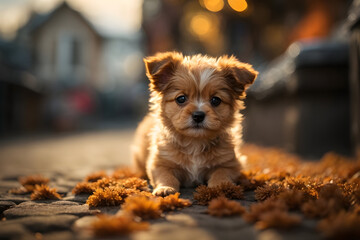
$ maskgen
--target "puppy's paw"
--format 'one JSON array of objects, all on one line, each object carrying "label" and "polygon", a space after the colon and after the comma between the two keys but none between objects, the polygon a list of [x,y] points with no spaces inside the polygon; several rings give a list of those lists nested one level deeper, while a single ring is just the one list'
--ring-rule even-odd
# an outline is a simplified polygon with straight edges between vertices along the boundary
[{"label": "puppy's paw", "polygon": [[165,196],[176,193],[178,191],[175,188],[167,186],[159,186],[161,187],[157,187],[153,190],[152,194],[156,196]]}]

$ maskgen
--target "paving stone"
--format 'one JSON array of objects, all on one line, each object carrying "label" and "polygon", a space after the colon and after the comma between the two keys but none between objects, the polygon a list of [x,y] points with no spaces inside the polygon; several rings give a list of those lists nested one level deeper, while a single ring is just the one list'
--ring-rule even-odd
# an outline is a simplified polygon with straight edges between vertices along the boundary
[{"label": "paving stone", "polygon": [[272,229],[270,229],[262,231],[259,235],[259,240],[283,240],[283,239],[280,233],[279,232]]},{"label": "paving stone", "polygon": [[31,201],[29,202],[25,202],[18,205],[3,212],[4,216],[8,219],[31,216],[46,216],[64,214],[69,214],[78,216],[82,216],[95,214],[100,212],[97,210],[90,210],[88,205],[70,205],[67,203],[61,204],[62,200],[54,203],[40,203]]},{"label": "paving stone", "polygon": [[70,201],[60,200],[61,201],[57,201],[50,203],[53,205],[80,205],[79,203]]},{"label": "paving stone", "polygon": [[90,195],[88,194],[72,195],[73,194],[69,195],[63,198],[63,200],[76,202],[80,203],[84,203],[85,204],[87,200]]},{"label": "paving stone", "polygon": [[95,216],[84,216],[75,221],[72,227],[73,230],[75,231],[88,230],[91,223],[95,221],[98,218]]},{"label": "paving stone", "polygon": [[226,239],[227,240],[237,240],[241,239],[252,240],[258,240],[259,231],[255,229],[251,226],[249,226],[244,228],[238,229],[234,229],[230,231],[228,230],[219,230],[215,228],[209,229],[209,234],[210,232],[214,238],[215,236],[215,239],[222,240]]},{"label": "paving stone", "polygon": [[194,201],[193,196],[194,191],[195,193],[195,189],[193,188],[181,188],[180,191],[180,198],[183,198],[188,199],[192,201]]},{"label": "paving stone", "polygon": [[3,224],[3,222],[0,222],[0,239],[4,240],[7,239],[12,240],[12,239],[16,240],[21,239],[34,239],[34,237],[23,225],[19,224],[15,224],[9,225]]},{"label": "paving stone", "polygon": [[186,227],[171,223],[160,223],[151,225],[149,231],[142,231],[131,235],[131,239],[136,240],[169,240],[167,239],[176,240],[192,239],[201,240],[215,240],[216,238],[206,229],[190,227]]},{"label": "paving stone", "polygon": [[72,190],[66,187],[58,186],[54,184],[50,184],[50,188],[55,188],[57,193],[58,193],[63,196],[64,196],[70,191]]},{"label": "paving stone", "polygon": [[0,192],[3,193],[10,191],[8,190],[15,189],[21,187],[21,184],[17,181],[0,181]]},{"label": "paving stone", "polygon": [[92,233],[89,227],[97,218],[96,216],[84,216],[86,217],[81,217],[81,218],[75,221],[72,227],[72,230],[77,233],[77,235],[81,237],[82,238],[88,238],[92,237]]},{"label": "paving stone", "polygon": [[108,207],[101,207],[89,208],[91,209],[98,210],[103,214],[114,215],[118,213],[121,208],[121,206],[112,206]]},{"label": "paving stone", "polygon": [[72,181],[62,178],[58,178],[55,183],[57,187],[58,186],[65,187],[71,190],[74,188],[79,181],[73,181],[72,179]]},{"label": "paving stone", "polygon": [[24,203],[22,202],[30,201],[30,194],[24,195],[14,195],[5,193],[1,194],[0,192],[0,201],[8,201],[13,202],[17,204]]},{"label": "paving stone", "polygon": [[238,202],[243,206],[248,209],[249,209],[252,204],[256,203],[257,202],[253,202],[244,200],[234,200]]},{"label": "paving stone", "polygon": [[40,233],[46,232],[71,229],[70,228],[71,226],[74,221],[78,219],[78,217],[73,215],[55,215],[51,216],[34,216],[19,218],[20,219],[8,220],[4,221],[1,223],[5,226],[20,224],[30,231],[35,232],[42,232]]},{"label": "paving stone", "polygon": [[16,205],[14,202],[8,201],[0,201],[0,214],[4,212],[2,211],[4,211],[9,208]]},{"label": "paving stone", "polygon": [[42,234],[42,240],[58,240],[73,239],[77,239],[73,232],[69,231],[61,231],[57,232],[54,232],[50,233]]},{"label": "paving stone", "polygon": [[170,214],[166,216],[166,220],[170,222],[176,223],[185,226],[197,227],[197,226],[201,227],[205,227],[210,229],[214,228],[220,230],[225,230],[238,229],[249,226],[241,217],[218,218],[210,216],[211,215],[193,213],[189,214],[178,213],[176,214]]},{"label": "paving stone", "polygon": [[262,231],[259,235],[259,240],[285,240],[289,239],[294,240],[305,240],[303,239],[310,240],[315,240],[322,239],[321,235],[320,234],[316,232],[312,232],[304,231],[299,228],[295,228],[293,229],[288,230],[274,229],[269,229]]},{"label": "paving stone", "polygon": [[189,213],[195,213],[204,214],[206,213],[208,208],[207,206],[197,205],[193,205],[189,207],[187,207],[176,211],[174,212]]},{"label": "paving stone", "polygon": [[253,191],[245,191],[244,194],[244,199],[245,201],[256,202],[255,196],[255,192]]},{"label": "paving stone", "polygon": [[0,178],[3,181],[13,181],[17,182],[19,178],[21,175],[19,173],[13,174],[5,173],[1,175]]}]

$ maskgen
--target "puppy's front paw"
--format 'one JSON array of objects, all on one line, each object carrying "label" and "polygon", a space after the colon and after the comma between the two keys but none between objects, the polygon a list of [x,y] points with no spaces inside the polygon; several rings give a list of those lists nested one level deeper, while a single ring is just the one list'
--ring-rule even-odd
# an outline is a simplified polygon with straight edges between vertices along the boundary
[{"label": "puppy's front paw", "polygon": [[156,196],[165,196],[176,193],[178,191],[175,188],[167,186],[159,186],[161,187],[157,187],[154,189],[152,194]]}]

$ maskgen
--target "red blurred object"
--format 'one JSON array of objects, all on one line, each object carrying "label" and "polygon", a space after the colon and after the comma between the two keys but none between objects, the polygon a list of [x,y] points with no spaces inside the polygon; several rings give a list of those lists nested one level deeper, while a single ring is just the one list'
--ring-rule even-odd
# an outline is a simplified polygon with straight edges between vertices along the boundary
[{"label": "red blurred object", "polygon": [[78,90],[71,91],[68,95],[67,99],[72,109],[81,114],[88,114],[94,111],[95,106],[94,101],[92,96],[88,91],[80,89],[81,90],[77,89]]}]

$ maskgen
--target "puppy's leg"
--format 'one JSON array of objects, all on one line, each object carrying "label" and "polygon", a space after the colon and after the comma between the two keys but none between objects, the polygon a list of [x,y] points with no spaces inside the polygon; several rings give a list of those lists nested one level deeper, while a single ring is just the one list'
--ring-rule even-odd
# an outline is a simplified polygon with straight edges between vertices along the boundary
[{"label": "puppy's leg", "polygon": [[153,121],[155,120],[148,114],[142,121],[139,125],[137,129],[135,134],[134,143],[132,147],[132,154],[133,164],[135,168],[137,173],[139,173],[142,178],[146,178],[147,177],[146,172],[146,164],[149,153],[148,149],[150,145],[149,132],[151,132],[151,129],[154,125]]},{"label": "puppy's leg", "polygon": [[180,187],[180,183],[178,179],[174,176],[171,169],[164,167],[157,167],[153,169],[152,174],[151,172],[152,177],[151,181],[153,186],[154,186],[153,195],[160,196],[165,196],[178,192]]},{"label": "puppy's leg", "polygon": [[228,168],[224,168],[220,167],[221,168],[218,168],[211,173],[208,182],[208,186],[210,187],[214,187],[219,185],[222,183],[231,182],[229,183],[234,183],[236,179],[240,174],[240,172],[238,168],[232,169]]}]

